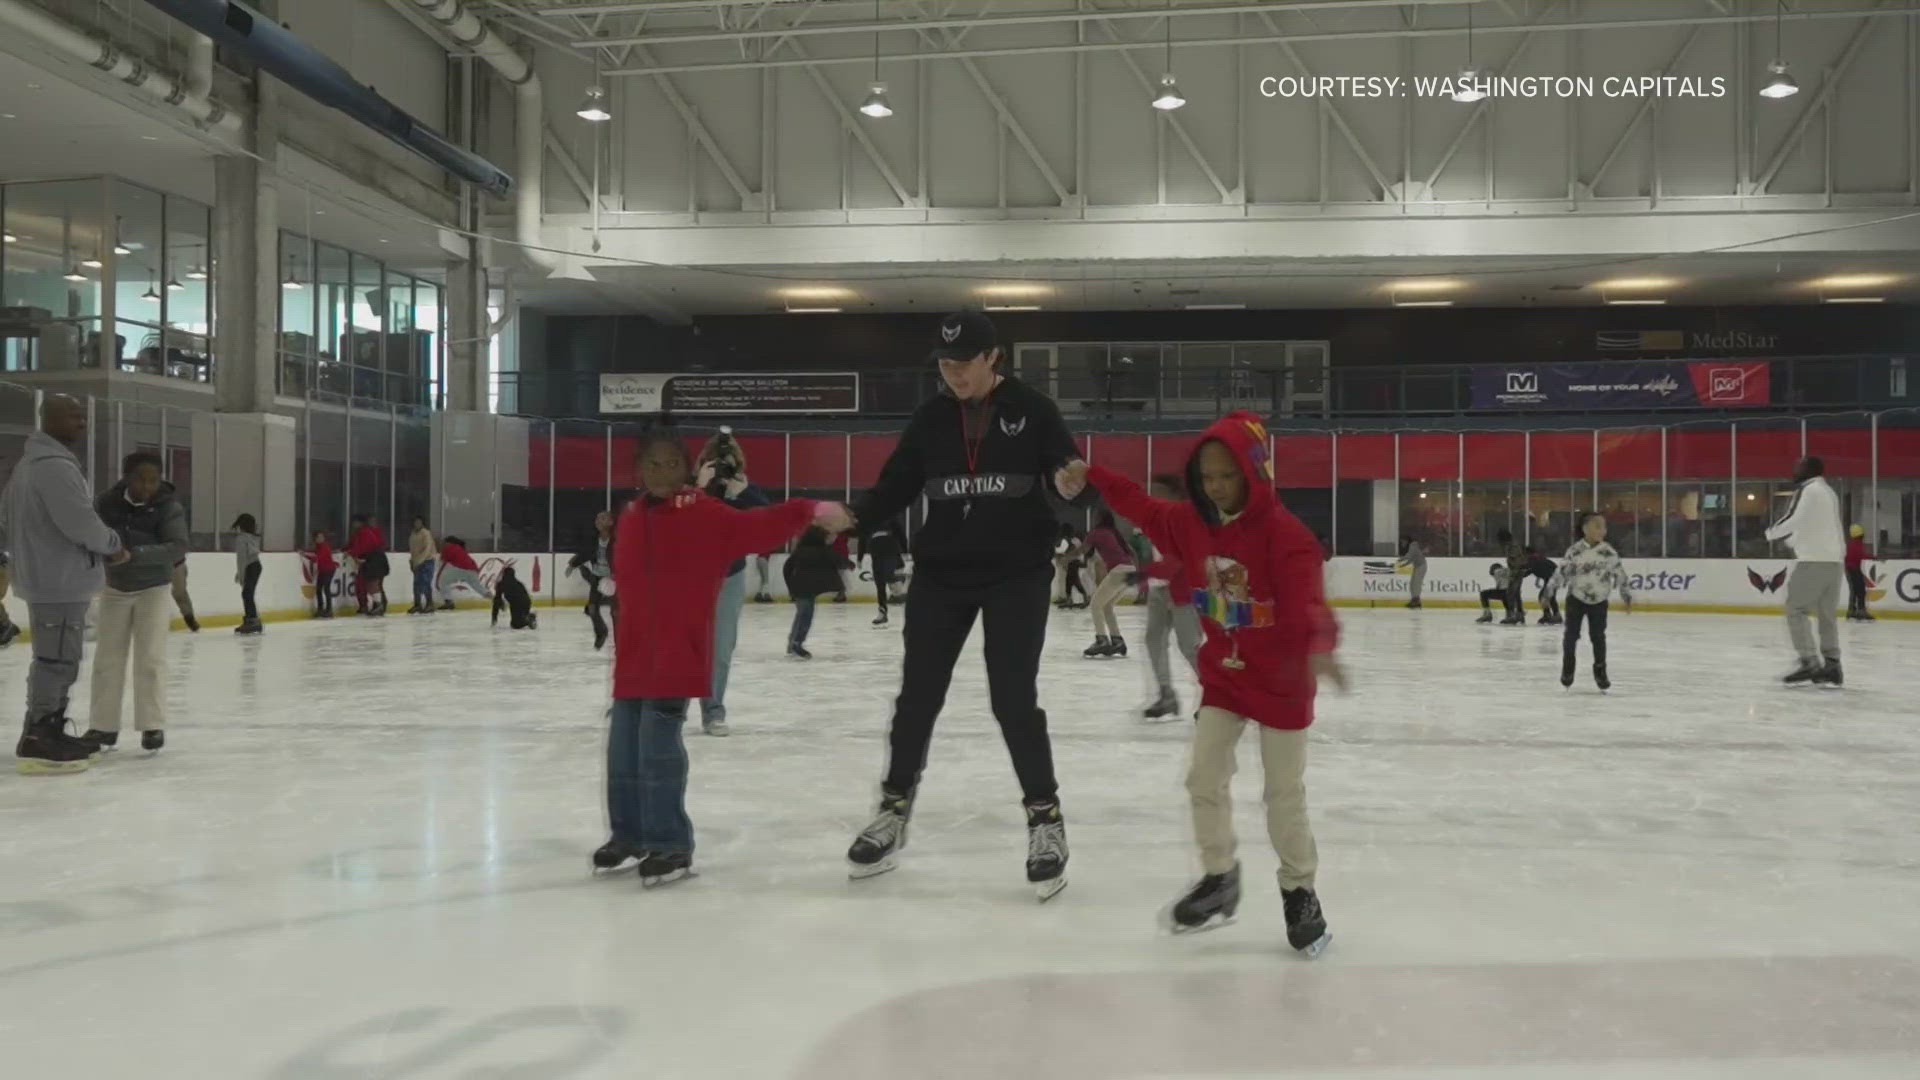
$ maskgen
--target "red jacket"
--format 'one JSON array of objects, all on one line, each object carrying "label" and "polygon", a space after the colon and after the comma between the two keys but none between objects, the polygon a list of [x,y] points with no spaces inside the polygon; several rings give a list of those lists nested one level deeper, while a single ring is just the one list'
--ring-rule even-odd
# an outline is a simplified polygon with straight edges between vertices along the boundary
[{"label": "red jacket", "polygon": [[479,570],[478,565],[464,547],[454,543],[448,542],[443,544],[440,553],[440,559],[443,565],[475,572]]},{"label": "red jacket", "polygon": [[337,563],[333,555],[331,544],[325,541],[319,541],[314,544],[313,558],[316,572],[329,572],[337,569]]},{"label": "red jacket", "polygon": [[[1316,683],[1308,658],[1335,649],[1338,628],[1323,596],[1323,564],[1317,539],[1275,497],[1268,453],[1268,436],[1256,415],[1237,411],[1212,424],[1196,444],[1186,466],[1191,502],[1157,500],[1129,479],[1096,464],[1088,476],[1115,512],[1135,523],[1170,560],[1179,560],[1187,600],[1200,610],[1206,637],[1198,656],[1203,706],[1221,708],[1274,728],[1298,731],[1312,724]],[[1233,451],[1248,482],[1248,501],[1241,514],[1225,524],[1205,499],[1196,468],[1200,447],[1216,439]]]},{"label": "red jacket", "polygon": [[812,521],[816,505],[812,500],[798,499],[750,510],[738,510],[691,487],[661,501],[645,495],[630,501],[615,529],[613,571],[619,601],[613,691],[614,698],[698,698],[710,694],[715,614],[719,593],[733,561],[753,553],[776,549],[805,529]]},{"label": "red jacket", "polygon": [[1863,537],[1850,537],[1847,542],[1845,550],[1844,563],[1845,568],[1851,570],[1858,570],[1864,561],[1872,558],[1871,554],[1867,549]]},{"label": "red jacket", "polygon": [[372,552],[385,550],[384,534],[377,526],[365,525],[355,531],[345,551],[346,554],[356,559],[363,559]]}]

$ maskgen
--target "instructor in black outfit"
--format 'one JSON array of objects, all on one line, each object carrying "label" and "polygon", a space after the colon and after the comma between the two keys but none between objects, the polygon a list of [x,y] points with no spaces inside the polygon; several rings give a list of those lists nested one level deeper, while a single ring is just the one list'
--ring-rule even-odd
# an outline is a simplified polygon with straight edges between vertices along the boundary
[{"label": "instructor in black outfit", "polygon": [[868,877],[891,869],[906,837],[913,797],[958,656],[977,618],[984,624],[984,648],[991,703],[1023,792],[1029,827],[1028,877],[1044,901],[1063,887],[1067,848],[1044,712],[1037,703],[1037,675],[1049,613],[1053,547],[1058,528],[1052,478],[1060,467],[1080,457],[1054,401],[999,370],[1003,354],[994,326],[984,315],[970,312],[947,316],[939,325],[933,350],[944,384],[940,393],[917,408],[873,489],[854,502],[854,516],[863,524],[891,520],[924,495],[927,520],[913,535],[914,568],[906,606],[903,680],[890,726],[890,756],[878,815],[848,851],[852,877]]}]

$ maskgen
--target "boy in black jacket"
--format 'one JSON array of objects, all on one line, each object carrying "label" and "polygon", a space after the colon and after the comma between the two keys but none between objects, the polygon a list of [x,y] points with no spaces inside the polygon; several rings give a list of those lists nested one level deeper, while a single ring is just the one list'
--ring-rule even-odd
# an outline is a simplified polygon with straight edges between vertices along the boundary
[{"label": "boy in black jacket", "polygon": [[829,544],[826,532],[814,525],[800,536],[793,553],[785,561],[784,577],[795,608],[787,652],[789,656],[803,660],[811,660],[811,654],[804,646],[814,617],[817,595],[835,592],[842,587],[838,555]]},{"label": "boy in black jacket", "polygon": [[861,878],[891,870],[904,843],[912,802],[956,662],[976,620],[982,621],[991,704],[1020,782],[1030,832],[1026,874],[1043,902],[1064,887],[1068,853],[1044,711],[1037,704],[1037,675],[1048,617],[1057,522],[1053,477],[1080,455],[1054,401],[999,370],[1002,348],[992,321],[975,311],[943,318],[932,343],[942,390],[917,409],[872,489],[854,503],[855,518],[868,523],[892,520],[924,496],[927,520],[914,534],[914,570],[908,596],[902,684],[891,723],[889,762],[878,813],[848,849],[850,876]]},{"label": "boy in black jacket", "polygon": [[503,605],[510,609],[510,627],[515,630],[537,628],[537,615],[533,612],[530,595],[510,566],[502,570],[495,585],[492,612],[492,622],[496,627]]}]

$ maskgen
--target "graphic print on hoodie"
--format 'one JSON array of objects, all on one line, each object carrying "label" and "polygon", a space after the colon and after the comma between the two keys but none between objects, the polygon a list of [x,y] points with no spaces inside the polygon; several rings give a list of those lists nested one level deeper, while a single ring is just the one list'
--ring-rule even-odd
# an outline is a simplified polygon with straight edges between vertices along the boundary
[{"label": "graphic print on hoodie", "polygon": [[[1303,729],[1312,723],[1316,684],[1309,658],[1334,650],[1339,632],[1323,595],[1323,565],[1317,539],[1275,496],[1266,429],[1254,413],[1234,412],[1208,427],[1185,464],[1190,501],[1155,500],[1132,480],[1094,463],[1087,475],[1115,512],[1135,523],[1167,557],[1178,561],[1192,580],[1189,598],[1202,617],[1205,639],[1198,657],[1203,706],[1220,708],[1277,729]],[[1224,517],[1205,496],[1198,469],[1200,447],[1217,440],[1232,452],[1247,483],[1247,499],[1239,515]]]}]

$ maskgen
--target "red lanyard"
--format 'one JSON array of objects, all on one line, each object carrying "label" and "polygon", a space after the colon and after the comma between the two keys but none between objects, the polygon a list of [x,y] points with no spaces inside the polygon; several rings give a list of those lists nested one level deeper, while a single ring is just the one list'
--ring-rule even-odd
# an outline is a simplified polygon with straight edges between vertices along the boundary
[{"label": "red lanyard", "polygon": [[962,425],[963,447],[965,451],[970,475],[977,473],[977,463],[980,451],[991,424],[991,404],[983,404],[983,421],[978,438],[974,438],[968,430],[967,407],[966,402],[960,402],[960,417]]}]

